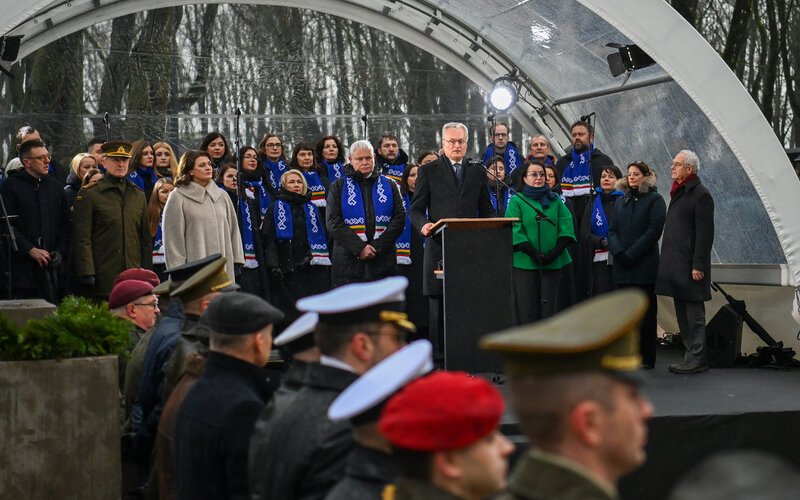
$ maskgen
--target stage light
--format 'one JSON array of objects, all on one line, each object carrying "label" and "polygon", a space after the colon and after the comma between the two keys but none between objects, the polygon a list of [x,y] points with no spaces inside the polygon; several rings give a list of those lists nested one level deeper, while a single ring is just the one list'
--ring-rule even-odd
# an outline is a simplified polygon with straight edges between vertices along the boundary
[{"label": "stage light", "polygon": [[616,77],[626,72],[630,73],[635,70],[644,68],[655,64],[655,61],[646,53],[642,49],[635,45],[625,45],[617,43],[608,43],[606,46],[618,49],[617,52],[608,55],[607,60],[612,76]]},{"label": "stage light", "polygon": [[495,80],[489,95],[489,103],[497,112],[504,112],[508,110],[516,104],[518,97],[518,92],[513,83],[515,81],[508,77],[502,77]]}]

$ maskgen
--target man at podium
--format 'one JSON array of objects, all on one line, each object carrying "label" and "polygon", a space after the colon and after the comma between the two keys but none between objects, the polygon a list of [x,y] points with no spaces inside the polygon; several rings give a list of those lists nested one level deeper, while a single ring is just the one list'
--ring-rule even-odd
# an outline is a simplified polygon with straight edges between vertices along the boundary
[{"label": "man at podium", "polygon": [[446,218],[459,218],[490,217],[495,214],[490,200],[485,171],[478,165],[472,164],[464,158],[468,147],[468,129],[464,124],[456,122],[445,123],[442,129],[442,143],[443,153],[439,158],[419,169],[415,195],[410,208],[410,216],[413,226],[425,237],[430,237],[425,247],[423,270],[424,274],[423,293],[430,298],[430,325],[431,339],[437,355],[441,355],[443,347],[441,340],[443,334],[442,283],[434,276],[434,270],[441,268],[442,253],[441,238],[432,234],[432,228],[438,220]]}]

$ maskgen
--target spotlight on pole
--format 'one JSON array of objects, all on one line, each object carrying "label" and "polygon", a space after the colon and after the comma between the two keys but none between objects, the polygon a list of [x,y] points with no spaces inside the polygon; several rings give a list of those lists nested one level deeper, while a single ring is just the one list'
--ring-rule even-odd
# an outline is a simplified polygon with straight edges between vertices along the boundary
[{"label": "spotlight on pole", "polygon": [[515,76],[510,75],[506,75],[495,80],[489,95],[489,105],[498,112],[505,112],[514,106],[518,99],[519,90],[518,89],[519,84]]}]

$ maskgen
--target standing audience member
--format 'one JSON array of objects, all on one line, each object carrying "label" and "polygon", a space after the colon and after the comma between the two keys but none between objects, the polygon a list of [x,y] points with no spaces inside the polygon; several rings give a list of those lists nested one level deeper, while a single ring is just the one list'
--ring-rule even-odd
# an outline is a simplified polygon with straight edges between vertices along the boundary
[{"label": "standing audience member", "polygon": [[[526,162],[523,166],[525,173],[523,177],[524,184],[520,192],[511,199],[505,216],[511,218],[517,217],[521,220],[513,226],[513,279],[516,319],[517,324],[531,323],[551,316],[557,312],[562,268],[572,261],[567,248],[575,239],[572,216],[558,195],[552,192],[546,181],[545,167],[537,162]],[[538,214],[544,214],[547,219],[537,220]]]},{"label": "standing audience member", "polygon": [[245,145],[240,151],[240,163],[239,163],[243,185],[243,189],[249,193],[247,197],[254,201],[254,206],[258,209],[254,212],[257,217],[257,222],[256,226],[260,229],[262,221],[265,216],[275,197],[275,191],[270,182],[268,173],[264,165],[259,164],[257,149]]},{"label": "standing audience member", "polygon": [[286,314],[287,322],[294,321],[299,315],[294,305],[298,299],[327,291],[330,287],[330,268],[331,263],[328,250],[328,238],[325,228],[325,223],[317,207],[311,203],[305,178],[299,171],[293,169],[284,173],[279,180],[281,186],[275,202],[268,212],[262,228],[266,266],[269,271],[271,297],[278,308]]},{"label": "standing audience member", "polygon": [[268,133],[263,137],[258,146],[260,157],[260,161],[264,166],[273,189],[276,190],[280,187],[281,177],[289,169],[288,160],[285,154],[285,150],[281,138],[277,135],[273,133]]},{"label": "standing audience member", "polygon": [[327,207],[327,230],[333,241],[331,282],[333,287],[356,282],[372,281],[396,274],[396,251],[395,242],[403,230],[406,214],[398,187],[389,177],[382,174],[375,164],[372,146],[368,141],[356,141],[351,145],[349,153],[349,164],[345,166],[345,177],[330,185]]},{"label": "standing audience member", "polygon": [[248,498],[247,455],[253,426],[264,405],[269,401],[272,391],[265,378],[263,368],[269,359],[272,342],[273,325],[282,319],[283,314],[259,297],[245,293],[223,295],[213,300],[204,314],[211,330],[210,350],[203,375],[189,391],[178,413],[175,425],[174,446],[178,499],[195,499]]},{"label": "standing audience member", "polygon": [[[129,355],[147,331],[155,325],[159,312],[158,299],[153,293],[153,283],[134,279],[124,279],[117,282],[111,292],[108,303],[109,310],[117,317],[131,322],[133,327],[130,333],[127,351]],[[123,391],[127,364],[126,359],[120,356],[119,369],[119,388]]]},{"label": "standing audience member", "polygon": [[[38,140],[42,142],[48,150],[48,154],[50,154],[48,143],[41,135],[39,131],[32,127],[26,125],[19,129],[15,137],[15,147],[18,152],[22,144],[27,141],[32,140]],[[69,172],[67,168],[59,164],[51,155],[48,166],[48,174],[59,183],[62,187],[66,184],[66,180]]]},{"label": "standing audience member", "polygon": [[529,155],[525,158],[528,160],[538,160],[547,165],[555,165],[557,160],[552,153],[547,137],[541,134],[533,136],[530,140],[529,145]]},{"label": "standing audience member", "polygon": [[375,157],[375,164],[379,172],[398,183],[401,180],[409,159],[407,154],[399,147],[399,141],[395,135],[388,133],[384,133],[379,140],[379,143]]},{"label": "standing audience member", "polygon": [[138,187],[127,179],[131,147],[129,143],[115,141],[105,143],[102,148],[106,173],[95,186],[82,189],[76,198],[73,211],[73,235],[75,275],[85,295],[98,299],[106,299],[111,290],[113,280],[123,270],[133,267],[152,268],[152,239],[150,235],[147,207],[144,194]]},{"label": "standing audience member", "polygon": [[97,163],[93,155],[86,153],[79,153],[74,157],[70,163],[70,171],[68,175],[64,189],[67,199],[68,206],[71,212],[78,191],[81,189],[83,180],[87,172],[92,169],[96,169]]},{"label": "standing audience member", "polygon": [[302,173],[305,178],[311,198],[311,202],[320,209],[321,213],[324,215],[326,205],[327,191],[329,184],[327,173],[320,166],[316,164],[313,146],[309,143],[305,142],[301,142],[294,147],[292,154],[290,167]]},{"label": "standing audience member", "polygon": [[97,164],[99,168],[104,168],[102,162],[103,158],[102,151],[102,145],[105,141],[99,137],[94,137],[88,141],[87,145],[86,152],[95,158]]},{"label": "standing audience member", "polygon": [[494,157],[499,156],[503,157],[506,175],[510,176],[522,165],[523,161],[522,157],[516,146],[510,139],[508,124],[501,122],[497,122],[490,130],[492,138],[492,143],[487,146],[483,156],[482,163],[488,166],[489,162],[493,160]]},{"label": "standing audience member", "polygon": [[639,343],[643,367],[651,368],[655,367],[657,344],[657,298],[655,294],[655,286],[659,264],[659,253],[658,242],[664,226],[666,210],[665,202],[657,190],[655,173],[645,162],[637,161],[628,165],[626,177],[617,183],[617,188],[624,193],[623,198],[618,201],[614,209],[616,215],[611,221],[608,239],[608,247],[613,257],[613,283],[620,288],[632,287],[641,289],[649,298],[649,306],[640,326],[640,338]]},{"label": "standing audience member", "polygon": [[316,145],[316,157],[318,164],[322,166],[327,172],[329,182],[332,183],[341,178],[345,175],[344,169],[345,159],[344,160],[345,151],[339,138],[333,135],[328,135],[319,140]]},{"label": "standing audience member", "polygon": [[199,150],[205,152],[211,160],[214,173],[215,174],[223,162],[234,160],[227,138],[221,132],[213,132],[206,135],[201,142]]},{"label": "standing audience member", "polygon": [[434,271],[442,267],[442,247],[440,235],[433,235],[432,230],[435,223],[442,218],[461,217],[492,217],[494,213],[489,197],[485,173],[482,168],[470,165],[464,160],[468,145],[468,129],[463,123],[452,122],[444,125],[442,131],[443,156],[425,165],[419,171],[415,195],[411,205],[411,220],[415,228],[424,237],[429,237],[425,248],[423,293],[430,298],[430,321],[431,339],[438,357],[443,351],[443,325],[442,282],[434,276]]},{"label": "standing audience member", "polygon": [[380,432],[391,443],[393,459],[399,470],[400,476],[395,485],[389,487],[396,499],[453,499],[478,500],[498,494],[505,488],[509,457],[515,447],[499,430],[505,406],[502,395],[486,380],[460,372],[441,371],[417,379],[392,396],[382,411],[379,423]]},{"label": "standing audience member", "polygon": [[667,213],[661,249],[662,253],[656,284],[656,294],[673,297],[681,339],[686,349],[683,362],[669,366],[671,372],[682,374],[698,373],[708,370],[706,347],[706,329],[704,301],[711,300],[710,286],[711,254],[714,236],[714,201],[709,191],[698,178],[699,160],[694,151],[682,150],[673,159],[671,169],[673,182],[670,194],[671,199]]},{"label": "standing audience member", "polygon": [[11,252],[8,271],[11,299],[40,298],[57,305],[60,298],[59,269],[70,246],[70,211],[63,187],[49,176],[50,155],[42,142],[35,139],[24,142],[18,150],[23,167],[9,175],[0,188],[0,192],[9,216],[16,216],[10,220],[18,249]]},{"label": "standing audience member", "polygon": [[178,167],[176,154],[171,146],[167,142],[161,141],[153,144],[155,159],[155,169],[158,177],[164,177],[175,178],[178,174]]},{"label": "standing audience member", "polygon": [[638,351],[636,326],[646,310],[646,297],[638,291],[629,290],[608,293],[580,304],[546,322],[489,335],[481,340],[481,348],[506,355],[506,372],[509,377],[510,402],[520,427],[532,446],[518,462],[509,480],[508,491],[501,500],[544,499],[576,499],[619,500],[617,486],[621,477],[643,464],[646,458],[647,420],[653,416],[653,406],[639,390],[637,380],[630,375],[639,368],[641,361]]},{"label": "standing audience member", "polygon": [[417,165],[422,166],[437,160],[441,156],[438,152],[431,150],[427,150],[429,151],[424,151],[418,156]]},{"label": "standing audience member", "polygon": [[414,328],[402,311],[407,279],[400,277],[391,277],[380,281],[347,285],[323,294],[298,301],[297,306],[301,311],[319,313],[319,323],[314,334],[321,353],[320,363],[310,365],[306,384],[282,413],[273,415],[266,434],[256,445],[263,450],[251,450],[251,454],[262,456],[264,462],[252,464],[250,469],[255,476],[257,499],[322,499],[344,475],[348,456],[354,445],[350,426],[345,422],[331,422],[327,415],[330,404],[342,391],[367,370],[405,345],[405,334]]},{"label": "standing audience member", "polygon": [[557,169],[562,173],[561,183],[564,197],[573,198],[574,212],[579,226],[585,207],[590,201],[592,189],[598,187],[602,171],[606,167],[613,164],[611,159],[594,146],[594,129],[589,123],[582,121],[577,121],[570,127],[573,145],[573,149],[566,155],[560,158],[556,164]]},{"label": "standing audience member", "polygon": [[489,193],[491,202],[497,217],[503,217],[508,206],[510,199],[514,193],[505,186],[506,178],[506,172],[504,160],[501,156],[495,156],[487,166],[487,176]]},{"label": "standing audience member", "polygon": [[166,279],[166,262],[164,246],[163,219],[163,210],[170,195],[175,188],[171,177],[162,177],[154,184],[153,193],[148,204],[148,216],[150,233],[153,238],[152,260],[153,264],[153,269],[159,276],[162,281]]},{"label": "standing audience member", "polygon": [[176,267],[215,254],[220,254],[227,259],[226,270],[229,276],[237,276],[244,265],[244,255],[236,212],[230,198],[213,180],[213,168],[210,154],[200,151],[189,151],[182,157],[179,168],[180,174],[175,181],[176,188],[167,201],[163,215],[163,222],[166,264],[168,268]]},{"label": "standing audience member", "polygon": [[155,165],[154,147],[147,141],[141,140],[134,142],[131,153],[131,159],[128,176],[131,181],[144,191],[147,200],[150,200],[155,184],[159,177]]}]

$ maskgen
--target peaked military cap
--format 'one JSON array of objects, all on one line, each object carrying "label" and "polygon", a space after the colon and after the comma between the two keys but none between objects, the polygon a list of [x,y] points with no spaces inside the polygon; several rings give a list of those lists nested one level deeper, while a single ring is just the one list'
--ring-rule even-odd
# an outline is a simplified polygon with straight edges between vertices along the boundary
[{"label": "peaked military cap", "polygon": [[168,269],[164,273],[168,275],[168,279],[156,286],[153,293],[160,295],[175,290],[185,281],[197,272],[212,262],[222,258],[221,254],[215,253],[204,258],[189,262],[185,264]]},{"label": "peaked military cap", "polygon": [[304,314],[283,330],[276,338],[273,343],[274,346],[283,348],[294,354],[305,350],[315,346],[316,344],[313,333],[318,323],[318,314],[314,312],[309,312]]},{"label": "peaked military cap", "polygon": [[622,374],[637,370],[641,364],[641,357],[639,353],[639,324],[647,308],[648,300],[645,294],[638,290],[628,289],[605,294],[582,303],[548,319],[535,323],[521,326],[483,337],[479,343],[483,349],[500,352],[507,358],[507,372],[511,375],[536,374],[543,375],[595,371]]},{"label": "peaked military cap", "polygon": [[101,152],[104,156],[113,157],[131,158],[132,145],[130,143],[123,141],[110,141],[105,143],[101,147]]},{"label": "peaked military cap", "polygon": [[319,316],[319,322],[332,325],[347,325],[375,321],[380,321],[392,323],[405,331],[416,332],[416,327],[408,319],[405,309],[405,290],[408,285],[408,280],[401,276],[397,276],[371,282],[349,284],[321,294],[297,300],[296,306],[299,311],[308,312],[317,312]]},{"label": "peaked military cap", "polygon": [[240,288],[225,271],[226,258],[222,257],[218,257],[207,264],[192,275],[170,293],[170,297],[177,297],[184,302],[190,302],[197,299],[214,292],[225,292],[237,290]]},{"label": "peaked military cap", "polygon": [[328,416],[332,421],[350,419],[354,425],[361,425],[378,421],[382,408],[389,397],[411,381],[432,371],[433,367],[431,343],[427,340],[418,340],[400,349],[377,364],[362,375],[338,396],[329,407]]}]

